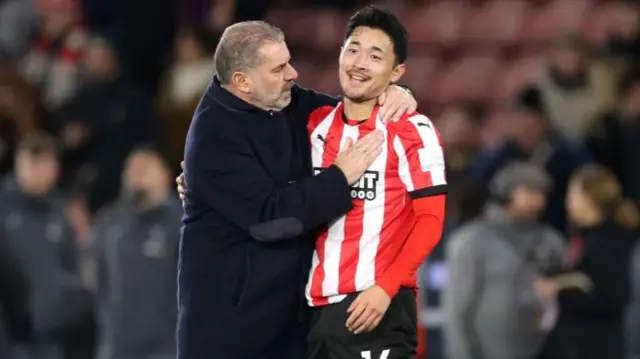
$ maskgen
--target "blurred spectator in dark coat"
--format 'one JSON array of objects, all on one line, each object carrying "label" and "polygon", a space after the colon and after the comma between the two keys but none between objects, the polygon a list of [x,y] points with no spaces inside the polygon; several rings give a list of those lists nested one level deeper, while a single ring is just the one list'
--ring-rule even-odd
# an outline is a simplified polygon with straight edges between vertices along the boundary
[{"label": "blurred spectator in dark coat", "polygon": [[612,169],[621,182],[625,194],[635,202],[638,207],[640,204],[640,169],[638,165],[640,157],[640,72],[629,72],[622,77],[619,90],[620,97],[619,106],[603,115],[593,133],[586,142],[586,146],[596,161]]},{"label": "blurred spectator in dark coat", "polygon": [[91,212],[95,212],[104,204],[116,198],[119,192],[120,175],[127,155],[135,145],[153,140],[154,132],[152,99],[146,93],[135,86],[121,73],[118,61],[108,40],[102,37],[94,37],[87,45],[83,63],[83,82],[80,93],[66,106],[59,113],[58,132],[63,144],[67,163],[66,173],[76,177],[79,185],[88,188],[88,202]]},{"label": "blurred spectator in dark coat", "polygon": [[29,281],[32,295],[29,302],[30,314],[33,320],[33,340],[29,343],[28,350],[32,358],[57,359],[63,354],[63,339],[91,314],[91,301],[88,297],[88,293],[84,288],[78,271],[77,256],[74,234],[66,216],[59,194],[56,189],[59,172],[59,154],[55,139],[45,134],[33,134],[26,137],[19,145],[16,156],[15,174],[6,179],[0,193],[0,229],[5,235],[8,244],[22,266]]},{"label": "blurred spectator in dark coat", "polygon": [[547,222],[565,234],[567,228],[565,216],[564,200],[570,176],[575,169],[590,161],[590,157],[584,148],[565,139],[560,135],[551,131],[544,111],[540,93],[535,89],[528,89],[523,92],[519,98],[513,113],[513,119],[510,123],[514,127],[509,131],[512,135],[500,145],[481,154],[469,170],[471,178],[488,183],[497,171],[509,163],[516,160],[529,161],[533,162],[544,168],[553,179],[553,188],[549,195],[548,203],[543,215],[543,220]]},{"label": "blurred spectator in dark coat", "polygon": [[11,352],[14,345],[26,342],[30,339],[31,333],[31,321],[29,307],[29,283],[20,262],[16,259],[14,254],[4,235],[0,231],[0,357],[5,358],[12,359]]},{"label": "blurred spectator in dark coat", "polygon": [[211,82],[215,73],[212,58],[215,41],[212,34],[207,29],[200,27],[193,27],[182,30],[176,41],[173,63],[169,68],[162,83],[157,101],[157,108],[158,116],[161,121],[162,145],[172,171],[177,176],[181,171],[179,165],[184,157],[184,151],[186,135],[190,125],[193,114],[205,89]]},{"label": "blurred spectator in dark coat", "polygon": [[572,176],[567,197],[568,214],[576,230],[570,242],[566,260],[568,269],[586,276],[592,284],[589,289],[559,289],[560,281],[553,278],[542,278],[537,281],[536,290],[540,296],[557,300],[559,313],[555,327],[550,333],[540,356],[541,359],[564,359],[569,358],[592,359],[624,359],[624,316],[630,295],[630,262],[632,249],[640,227],[640,214],[633,202],[624,199],[621,186],[611,171],[599,165],[589,165],[580,169]]}]

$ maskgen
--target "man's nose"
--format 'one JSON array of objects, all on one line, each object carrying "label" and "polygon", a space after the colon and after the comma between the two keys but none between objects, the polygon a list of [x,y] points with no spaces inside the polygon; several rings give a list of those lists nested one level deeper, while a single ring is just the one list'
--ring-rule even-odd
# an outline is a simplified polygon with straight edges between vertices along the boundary
[{"label": "man's nose", "polygon": [[359,53],[354,62],[354,66],[358,69],[364,69],[367,67],[368,61],[368,56]]},{"label": "man's nose", "polygon": [[289,65],[287,67],[287,71],[285,75],[285,79],[288,81],[292,81],[297,79],[298,75],[298,73],[293,66]]}]

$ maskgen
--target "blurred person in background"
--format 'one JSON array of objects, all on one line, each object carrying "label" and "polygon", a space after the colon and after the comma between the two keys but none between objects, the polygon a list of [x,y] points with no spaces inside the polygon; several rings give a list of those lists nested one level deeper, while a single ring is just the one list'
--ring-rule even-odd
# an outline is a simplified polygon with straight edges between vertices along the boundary
[{"label": "blurred person in background", "polygon": [[447,108],[442,115],[440,115],[437,123],[446,149],[445,153],[447,166],[447,179],[452,185],[460,180],[464,181],[468,172],[468,168],[473,161],[479,150],[480,144],[480,136],[477,135],[480,130],[480,121],[483,116],[480,105],[475,103],[460,103]]},{"label": "blurred person in background", "polygon": [[31,336],[32,332],[29,305],[30,298],[29,283],[21,264],[16,258],[4,235],[0,231],[0,358],[12,359],[12,348],[17,345],[23,345],[27,343]]},{"label": "blurred person in background", "polygon": [[625,195],[634,201],[636,206],[640,206],[640,166],[637,165],[640,158],[640,70],[628,71],[621,79],[619,86],[619,102],[616,108],[604,114],[600,119],[595,130],[586,142],[586,146],[597,162],[611,169],[620,181]]},{"label": "blurred person in background", "polygon": [[58,112],[57,132],[62,142],[66,164],[65,173],[66,179],[72,178],[88,190],[88,205],[91,213],[95,213],[103,206],[116,198],[120,189],[120,177],[126,156],[136,145],[152,141],[154,137],[153,110],[153,100],[128,80],[121,71],[120,63],[109,39],[105,36],[94,36],[90,40],[85,48],[82,64],[83,80],[79,94]]},{"label": "blurred person in background", "polygon": [[35,0],[5,0],[0,2],[0,60],[14,60],[22,57],[27,50],[33,26],[37,21],[35,6]]},{"label": "blurred person in background", "polygon": [[616,66],[619,66],[625,70],[629,70],[635,66],[640,59],[640,3],[636,0],[615,0],[612,5],[610,14],[611,18],[608,24],[608,35],[603,49],[604,55],[610,58]]},{"label": "blurred person in background", "polygon": [[266,12],[274,2],[270,0],[189,0],[184,2],[187,8],[185,9],[189,18],[198,22],[202,22],[202,14],[205,14],[204,23],[210,29],[220,32],[233,23],[247,21],[262,20]]},{"label": "blurred person in background", "polygon": [[77,256],[73,232],[66,217],[59,193],[56,189],[60,171],[59,152],[55,139],[43,134],[33,134],[26,137],[20,144],[17,151],[14,175],[6,179],[0,194],[0,230],[4,232],[9,246],[26,272],[32,295],[30,303],[30,314],[33,319],[34,335],[26,354],[26,358],[49,359],[62,358],[63,344],[67,337],[91,312],[90,303],[78,273]]},{"label": "blurred person in background", "polygon": [[480,154],[470,169],[469,175],[471,180],[478,180],[488,184],[497,171],[513,161],[521,160],[530,161],[544,168],[553,180],[554,186],[547,198],[547,203],[542,219],[564,233],[567,229],[564,202],[567,186],[572,172],[577,168],[590,161],[590,156],[581,145],[570,142],[551,128],[545,111],[542,97],[539,91],[534,88],[530,88],[522,92],[511,114],[513,118],[510,123],[512,127],[508,131],[512,134],[497,147],[487,150]]},{"label": "blurred person in background", "polygon": [[157,113],[161,122],[162,142],[169,163],[176,167],[170,168],[175,175],[180,173],[179,163],[183,160],[185,140],[193,114],[199,102],[203,92],[207,87],[215,74],[212,58],[215,45],[215,40],[212,35],[207,29],[199,27],[190,27],[182,30],[177,38],[173,62],[169,68],[161,85],[159,95],[157,99]]},{"label": "blurred person in background", "polygon": [[626,359],[640,359],[640,242],[636,241],[632,254],[631,267],[631,297],[629,305],[627,309],[625,321],[626,323],[626,346],[627,352]]},{"label": "blurred person in background", "polygon": [[549,335],[539,359],[594,358],[624,359],[624,316],[630,295],[630,258],[634,242],[639,235],[640,217],[637,207],[630,201],[624,199],[621,186],[611,171],[599,165],[588,165],[575,172],[571,179],[567,200],[568,213],[575,230],[568,249],[566,261],[567,269],[581,273],[592,282],[592,289],[587,292],[573,288],[560,288],[559,281],[553,277],[539,278],[536,283],[536,292],[541,296],[557,300],[559,315],[554,328]]},{"label": "blurred person in background", "polygon": [[35,0],[38,21],[36,26],[36,33],[31,42],[28,51],[19,63],[22,73],[30,83],[38,88],[42,94],[43,99],[48,108],[53,110],[67,102],[77,93],[80,79],[80,60],[86,39],[86,33],[82,23],[82,13],[77,0]]},{"label": "blurred person in background", "polygon": [[128,157],[123,177],[123,191],[119,201],[98,218],[93,238],[97,265],[99,315],[101,327],[99,359],[175,359],[175,333],[177,313],[176,286],[178,247],[182,210],[181,202],[171,194],[171,175],[166,164],[157,151],[150,148],[138,148]]},{"label": "blurred person in background", "polygon": [[16,146],[21,139],[33,132],[39,127],[39,116],[41,108],[37,92],[21,77],[19,73],[8,67],[0,67],[0,176],[7,173],[12,170],[15,151]]},{"label": "blurred person in background", "polygon": [[548,57],[548,64],[545,73],[537,83],[536,88],[540,91],[542,99],[542,107],[547,115],[551,128],[569,140],[582,142],[594,125],[598,115],[609,106],[613,104],[615,95],[615,76],[612,69],[590,59],[588,46],[582,36],[577,34],[566,34],[559,36],[552,41],[551,47]]},{"label": "blurred person in background", "polygon": [[534,359],[545,335],[544,315],[551,315],[554,309],[534,293],[534,279],[541,273],[558,271],[562,265],[564,240],[558,232],[537,220],[545,207],[546,196],[552,181],[541,167],[530,163],[518,162],[511,164],[497,173],[490,186],[491,198],[485,210],[484,216],[454,231],[448,240],[446,251],[448,274],[443,296],[443,304],[445,311],[445,342],[450,359]]}]

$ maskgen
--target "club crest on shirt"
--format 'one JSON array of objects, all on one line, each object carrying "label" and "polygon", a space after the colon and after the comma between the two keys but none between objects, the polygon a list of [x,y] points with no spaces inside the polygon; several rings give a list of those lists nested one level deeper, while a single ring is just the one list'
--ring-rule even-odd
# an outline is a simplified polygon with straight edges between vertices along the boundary
[{"label": "club crest on shirt", "polygon": [[[351,187],[351,192],[350,192],[352,199],[357,200],[376,200],[376,195],[377,185],[380,175],[378,171],[367,170],[363,175],[358,182]],[[314,175],[317,175],[325,169],[316,167],[312,169],[314,170]]]}]

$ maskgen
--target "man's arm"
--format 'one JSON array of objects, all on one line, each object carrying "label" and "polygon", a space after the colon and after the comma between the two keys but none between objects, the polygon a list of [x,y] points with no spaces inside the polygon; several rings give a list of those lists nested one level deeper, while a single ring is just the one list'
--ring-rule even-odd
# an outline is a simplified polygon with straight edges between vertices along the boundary
[{"label": "man's arm", "polygon": [[[383,121],[387,122],[392,119],[396,120],[401,116],[405,114],[414,112],[417,108],[417,103],[414,94],[408,87],[401,85],[392,85],[378,98],[378,102],[382,105],[379,113]],[[324,106],[335,107],[342,98],[341,96],[332,96],[296,85],[295,85],[292,90],[298,104],[297,114],[308,121],[310,114],[317,109]],[[409,105],[402,102],[403,99],[412,101],[413,103]],[[403,91],[395,91],[400,88]]]},{"label": "man's arm", "polygon": [[447,321],[445,327],[445,340],[450,359],[476,359],[481,358],[474,329],[473,322],[475,307],[474,303],[477,299],[481,291],[482,275],[481,243],[479,243],[479,237],[474,228],[467,227],[459,230],[451,235],[446,250],[446,254],[448,270],[448,277],[443,294],[443,305]]},{"label": "man's arm", "polygon": [[389,296],[394,297],[403,282],[414,275],[425,259],[441,238],[445,212],[445,204],[447,187],[445,175],[444,156],[439,134],[429,119],[421,115],[410,116],[407,123],[399,124],[399,129],[393,139],[393,146],[399,161],[398,173],[412,199],[412,203],[416,219],[415,225],[398,256],[384,274],[377,280],[377,284],[385,290]]},{"label": "man's arm", "polygon": [[191,202],[200,201],[213,209],[256,239],[269,241],[298,235],[342,215],[352,208],[349,185],[342,171],[337,166],[332,166],[316,176],[284,186],[278,186],[260,165],[240,132],[231,123],[228,127],[231,131],[219,128],[210,122],[214,120],[205,116],[216,116],[206,110],[195,117],[187,142],[185,172],[187,211]]},{"label": "man's arm", "polygon": [[626,308],[629,295],[629,273],[628,260],[629,256],[628,249],[623,244],[614,243],[608,247],[593,253],[593,257],[589,259],[589,271],[585,273],[593,283],[593,289],[588,292],[575,288],[561,289],[558,293],[558,303],[562,311],[585,317],[598,318],[609,318],[619,316]]}]

